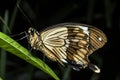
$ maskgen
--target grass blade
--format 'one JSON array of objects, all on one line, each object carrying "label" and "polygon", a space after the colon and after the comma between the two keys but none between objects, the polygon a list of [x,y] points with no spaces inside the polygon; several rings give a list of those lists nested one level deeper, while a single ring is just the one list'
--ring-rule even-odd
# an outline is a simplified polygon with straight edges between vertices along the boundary
[{"label": "grass blade", "polygon": [[[4,50],[0,50],[0,54],[1,52],[0,57],[0,65],[1,63],[0,68],[0,75],[4,80],[6,76],[6,66],[7,56],[7,52]],[[5,23],[6,21],[6,24],[8,23],[9,15],[9,14],[8,10],[6,10],[4,15],[4,19],[3,20],[1,16],[1,18]],[[9,27],[8,26],[4,24],[2,26],[2,32],[3,32],[7,34],[9,33]]]},{"label": "grass blade", "polygon": [[34,57],[30,54],[28,50],[23,47],[18,43],[8,36],[1,32],[0,33],[0,47],[5,50],[19,57],[33,65],[45,72],[47,73],[51,76],[56,80],[60,80],[54,72],[46,65],[43,61],[36,57]]}]

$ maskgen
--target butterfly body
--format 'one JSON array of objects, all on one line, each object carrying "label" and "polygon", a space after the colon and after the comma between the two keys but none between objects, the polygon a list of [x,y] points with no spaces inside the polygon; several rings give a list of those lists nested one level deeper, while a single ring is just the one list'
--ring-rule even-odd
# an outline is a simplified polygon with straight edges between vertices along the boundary
[{"label": "butterfly body", "polygon": [[[107,39],[105,35],[101,30],[97,29],[97,28],[82,24],[74,23],[63,23],[61,24],[55,25],[50,28],[45,30],[40,33],[33,28],[29,28],[28,32],[29,36],[29,42],[31,45],[31,46],[33,49],[42,51],[49,59],[59,62],[60,64],[64,66],[66,64],[71,65],[73,69],[78,70],[80,70],[81,68],[92,67],[91,66],[95,68],[91,68],[94,72],[99,73],[100,70],[99,69],[97,66],[91,64],[88,58],[88,56],[98,49],[102,47],[107,41]],[[89,65],[90,63],[90,67]],[[95,70],[96,68],[96,72]]]}]

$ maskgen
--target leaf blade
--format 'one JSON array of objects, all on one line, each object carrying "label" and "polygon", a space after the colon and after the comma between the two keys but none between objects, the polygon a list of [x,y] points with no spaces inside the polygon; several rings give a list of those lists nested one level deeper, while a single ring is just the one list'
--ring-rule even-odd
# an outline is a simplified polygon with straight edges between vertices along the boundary
[{"label": "leaf blade", "polygon": [[18,43],[12,39],[8,36],[4,34],[1,32],[0,33],[0,48],[1,48],[19,57],[33,65],[45,72],[47,73],[55,79],[58,80],[60,80],[57,76],[52,70],[53,69],[48,68],[50,67],[46,65],[43,61],[36,57],[34,57],[30,54],[28,50],[23,47]]}]

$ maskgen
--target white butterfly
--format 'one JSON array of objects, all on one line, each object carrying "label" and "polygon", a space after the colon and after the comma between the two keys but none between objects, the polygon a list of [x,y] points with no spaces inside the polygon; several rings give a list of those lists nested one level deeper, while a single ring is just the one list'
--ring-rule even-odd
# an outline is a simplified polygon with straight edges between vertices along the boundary
[{"label": "white butterfly", "polygon": [[104,33],[100,30],[99,29],[88,25],[76,23],[61,23],[63,24],[59,24],[51,26],[50,28],[43,31],[39,33],[38,31],[33,28],[29,28],[28,32],[29,38],[29,42],[31,46],[33,49],[42,51],[48,58],[54,61],[56,61],[60,63],[60,64],[64,66],[66,64],[70,65],[73,69],[78,70],[88,67],[92,70],[97,73],[100,73],[100,69],[95,65],[90,63],[88,56],[98,49],[102,47],[107,41],[107,39]]}]

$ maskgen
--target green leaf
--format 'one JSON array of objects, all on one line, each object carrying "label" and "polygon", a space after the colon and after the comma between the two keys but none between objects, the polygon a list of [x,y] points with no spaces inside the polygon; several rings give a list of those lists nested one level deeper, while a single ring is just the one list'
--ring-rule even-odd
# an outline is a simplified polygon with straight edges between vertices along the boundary
[{"label": "green leaf", "polygon": [[0,76],[0,80],[4,80],[1,78]]},{"label": "green leaf", "polygon": [[23,47],[18,43],[14,40],[8,36],[1,32],[0,33],[0,48],[1,48],[19,57],[33,65],[45,72],[49,74],[51,76],[56,80],[60,80],[57,76],[52,70],[52,69],[49,68],[43,61],[36,57],[34,57],[30,54],[28,50]]}]

